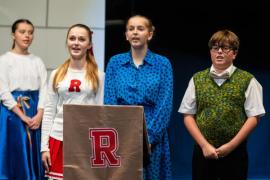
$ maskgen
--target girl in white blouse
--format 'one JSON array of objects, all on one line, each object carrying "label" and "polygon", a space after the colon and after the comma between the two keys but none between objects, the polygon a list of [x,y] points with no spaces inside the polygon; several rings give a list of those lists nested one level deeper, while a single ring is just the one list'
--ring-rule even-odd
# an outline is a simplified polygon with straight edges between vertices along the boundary
[{"label": "girl in white blouse", "polygon": [[0,57],[0,101],[1,99],[0,109],[0,179],[23,179],[32,180],[41,179],[44,177],[40,151],[41,131],[40,126],[43,114],[44,104],[47,86],[46,84],[47,72],[44,64],[40,58],[30,53],[28,49],[32,42],[34,33],[34,26],[28,19],[19,19],[12,24],[12,33],[13,45],[11,51],[7,52]]}]

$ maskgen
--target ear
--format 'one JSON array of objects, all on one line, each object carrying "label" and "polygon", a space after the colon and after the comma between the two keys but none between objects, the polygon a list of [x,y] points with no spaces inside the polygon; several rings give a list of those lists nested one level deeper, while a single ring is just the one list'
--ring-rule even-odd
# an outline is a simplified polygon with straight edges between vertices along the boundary
[{"label": "ear", "polygon": [[127,41],[128,41],[128,34],[129,33],[125,32],[125,36]]},{"label": "ear", "polygon": [[12,40],[15,40],[15,34],[13,33],[11,33]]},{"label": "ear", "polygon": [[87,49],[91,49],[92,47],[92,43],[90,42]]},{"label": "ear", "polygon": [[148,41],[150,41],[151,40],[153,36],[153,32],[151,32],[153,31],[149,32]]},{"label": "ear", "polygon": [[235,60],[237,55],[238,55],[238,51],[236,49],[233,53],[233,60]]}]

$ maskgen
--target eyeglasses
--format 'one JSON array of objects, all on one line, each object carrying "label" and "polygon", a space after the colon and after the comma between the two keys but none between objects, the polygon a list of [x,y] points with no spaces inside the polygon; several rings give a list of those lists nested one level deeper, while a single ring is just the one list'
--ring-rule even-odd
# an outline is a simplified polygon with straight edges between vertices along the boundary
[{"label": "eyeglasses", "polygon": [[229,46],[225,46],[213,45],[211,48],[212,51],[214,52],[218,52],[219,50],[220,49],[221,49],[223,53],[229,53],[232,49],[233,48]]}]

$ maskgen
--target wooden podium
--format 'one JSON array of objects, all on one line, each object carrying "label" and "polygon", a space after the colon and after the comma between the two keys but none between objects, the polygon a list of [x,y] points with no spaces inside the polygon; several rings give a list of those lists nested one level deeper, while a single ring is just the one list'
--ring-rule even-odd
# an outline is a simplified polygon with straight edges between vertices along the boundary
[{"label": "wooden podium", "polygon": [[64,158],[64,180],[71,180],[77,179],[84,180],[127,180],[125,179],[134,180],[143,179],[143,164],[146,160],[150,152],[149,149],[145,124],[143,108],[142,106],[114,106],[106,105],[102,106],[92,105],[64,105],[64,137],[63,142],[64,150],[63,154]]}]

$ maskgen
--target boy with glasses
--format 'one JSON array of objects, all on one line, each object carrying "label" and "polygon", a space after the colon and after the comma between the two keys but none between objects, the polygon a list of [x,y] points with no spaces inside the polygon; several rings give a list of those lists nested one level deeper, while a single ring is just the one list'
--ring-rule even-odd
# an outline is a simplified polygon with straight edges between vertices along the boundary
[{"label": "boy with glasses", "polygon": [[237,57],[240,42],[236,34],[228,30],[220,30],[213,34],[208,43],[212,62],[212,67],[194,74],[190,81],[180,107],[179,112],[184,114],[184,124],[196,143],[194,147],[192,165],[192,172],[193,180],[214,180],[223,179],[227,180],[238,179],[238,180],[247,179],[248,163],[248,157],[246,143],[248,136],[256,126],[259,121],[259,118],[265,114],[262,97],[262,87],[252,74],[238,68],[233,65],[233,61]]}]

